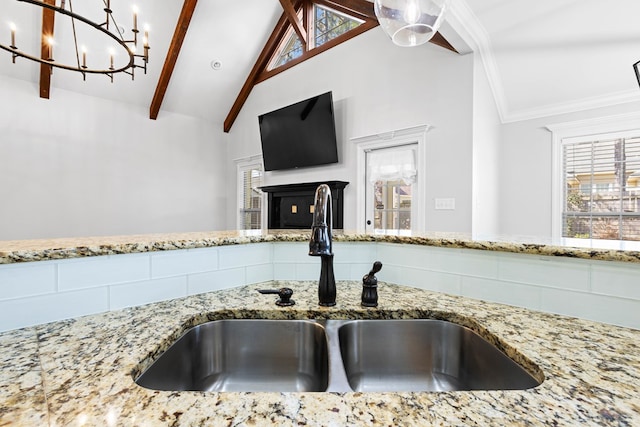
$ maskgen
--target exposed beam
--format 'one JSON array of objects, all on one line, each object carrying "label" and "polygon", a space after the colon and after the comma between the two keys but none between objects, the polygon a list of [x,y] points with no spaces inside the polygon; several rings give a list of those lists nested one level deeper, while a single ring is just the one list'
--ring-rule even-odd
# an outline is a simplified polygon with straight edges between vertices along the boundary
[{"label": "exposed beam", "polygon": [[[48,42],[48,38],[53,38],[54,34],[55,11],[47,8],[43,7],[41,38],[41,59],[49,59],[49,55],[51,46]],[[40,74],[39,87],[40,97],[46,99],[50,98],[51,77],[52,67],[48,65],[42,64],[40,66]],[[55,5],[55,0],[44,0],[45,4]]]},{"label": "exposed beam", "polygon": [[[315,19],[314,14],[315,8],[313,2],[308,1],[303,3],[303,19],[304,27],[308,34],[315,34]],[[306,46],[306,50],[309,51],[315,48],[315,39],[313,36],[308,38]]]},{"label": "exposed beam", "polygon": [[303,45],[306,46],[307,42],[307,33],[300,20],[293,5],[290,0],[280,0],[280,2],[288,19]]},{"label": "exposed beam", "polygon": [[197,2],[197,0],[185,0],[178,20],[170,46],[159,79],[150,108],[150,119],[156,120],[173,73],[183,42],[188,30]]},{"label": "exposed beam", "polygon": [[446,49],[456,53],[459,53],[444,37],[441,33],[437,32],[436,32],[433,37],[429,40],[429,42]]},{"label": "exposed beam", "polygon": [[378,21],[374,11],[374,3],[366,0],[314,0],[314,3],[332,8],[338,11],[358,17],[372,19]]},{"label": "exposed beam", "polygon": [[[277,48],[280,42],[286,33],[288,26],[288,19],[286,13],[283,13],[277,23],[261,52],[238,95],[227,116],[224,122],[224,132],[229,132],[242,107],[248,98],[253,87],[256,83],[257,78],[260,75]],[[301,3],[297,0],[296,7]]]}]

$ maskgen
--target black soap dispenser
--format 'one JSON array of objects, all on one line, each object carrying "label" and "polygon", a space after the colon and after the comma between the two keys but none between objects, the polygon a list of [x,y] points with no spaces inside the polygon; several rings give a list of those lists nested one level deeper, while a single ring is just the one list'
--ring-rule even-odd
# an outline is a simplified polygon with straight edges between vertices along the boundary
[{"label": "black soap dispenser", "polygon": [[375,261],[372,268],[368,274],[363,277],[363,287],[361,299],[361,305],[364,307],[378,307],[377,280],[375,274],[380,271],[382,267],[382,263],[379,261]]}]

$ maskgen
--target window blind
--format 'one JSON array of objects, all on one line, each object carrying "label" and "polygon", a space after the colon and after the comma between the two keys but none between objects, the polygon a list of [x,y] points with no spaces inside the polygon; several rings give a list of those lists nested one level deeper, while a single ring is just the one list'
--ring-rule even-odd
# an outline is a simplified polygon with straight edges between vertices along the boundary
[{"label": "window blind", "polygon": [[403,181],[405,185],[410,185],[415,181],[417,172],[415,158],[415,152],[411,149],[406,149],[402,150],[387,150],[373,151],[369,154],[367,161],[369,182],[374,183],[377,181]]},{"label": "window blind", "polygon": [[640,134],[636,137],[606,139],[591,141],[566,143],[562,143],[563,208],[563,237],[623,240],[640,240]]},{"label": "window blind", "polygon": [[242,188],[240,196],[242,202],[239,214],[240,216],[240,228],[245,230],[250,229],[260,229],[262,224],[262,192],[259,188],[262,184],[262,177],[263,173],[260,167],[252,167],[241,171],[241,176]]}]

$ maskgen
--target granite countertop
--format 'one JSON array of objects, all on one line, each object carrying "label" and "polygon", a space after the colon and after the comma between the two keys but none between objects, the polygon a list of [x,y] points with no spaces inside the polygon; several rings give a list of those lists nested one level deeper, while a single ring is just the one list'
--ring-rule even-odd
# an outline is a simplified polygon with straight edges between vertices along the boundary
[{"label": "granite countertop", "polygon": [[[175,426],[213,425],[218,426],[305,425],[309,426],[398,425],[416,426],[433,425],[595,425],[640,426],[640,331],[395,285],[379,283],[380,306],[376,309],[362,309],[359,304],[361,285],[357,282],[338,282],[337,306],[329,308],[317,306],[317,282],[276,282],[242,287],[48,324],[0,334],[0,425]],[[494,335],[505,352],[527,365],[527,369],[545,377],[541,386],[526,390],[418,393],[240,393],[151,391],[133,383],[133,374],[157,355],[188,327],[208,320],[231,317],[286,318],[432,318],[448,320],[468,326],[485,336]],[[260,295],[255,290],[266,287],[288,286],[294,289],[295,306],[286,308],[275,307],[273,295]]]},{"label": "granite countertop", "polygon": [[[271,230],[263,232],[259,230],[241,231],[231,231],[176,233],[70,238],[0,241],[0,265],[5,264],[107,255],[201,248],[218,246],[264,242],[278,242],[307,241],[309,237],[309,230]],[[599,260],[631,262],[640,263],[640,242],[632,242],[578,239],[544,239],[522,236],[474,236],[458,233],[423,233],[410,236],[385,235],[381,234],[364,234],[347,231],[338,231],[334,233],[334,242],[381,242],[424,245],[440,247],[472,249]]]}]

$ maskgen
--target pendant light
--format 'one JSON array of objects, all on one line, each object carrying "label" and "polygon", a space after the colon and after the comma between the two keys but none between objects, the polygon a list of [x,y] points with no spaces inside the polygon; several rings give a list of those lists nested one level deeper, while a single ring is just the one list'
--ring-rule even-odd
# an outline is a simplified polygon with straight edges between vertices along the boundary
[{"label": "pendant light", "polygon": [[445,10],[449,0],[374,0],[374,7],[375,13],[382,28],[389,36],[395,45],[406,47],[417,46],[428,42],[438,30],[442,22]]}]

